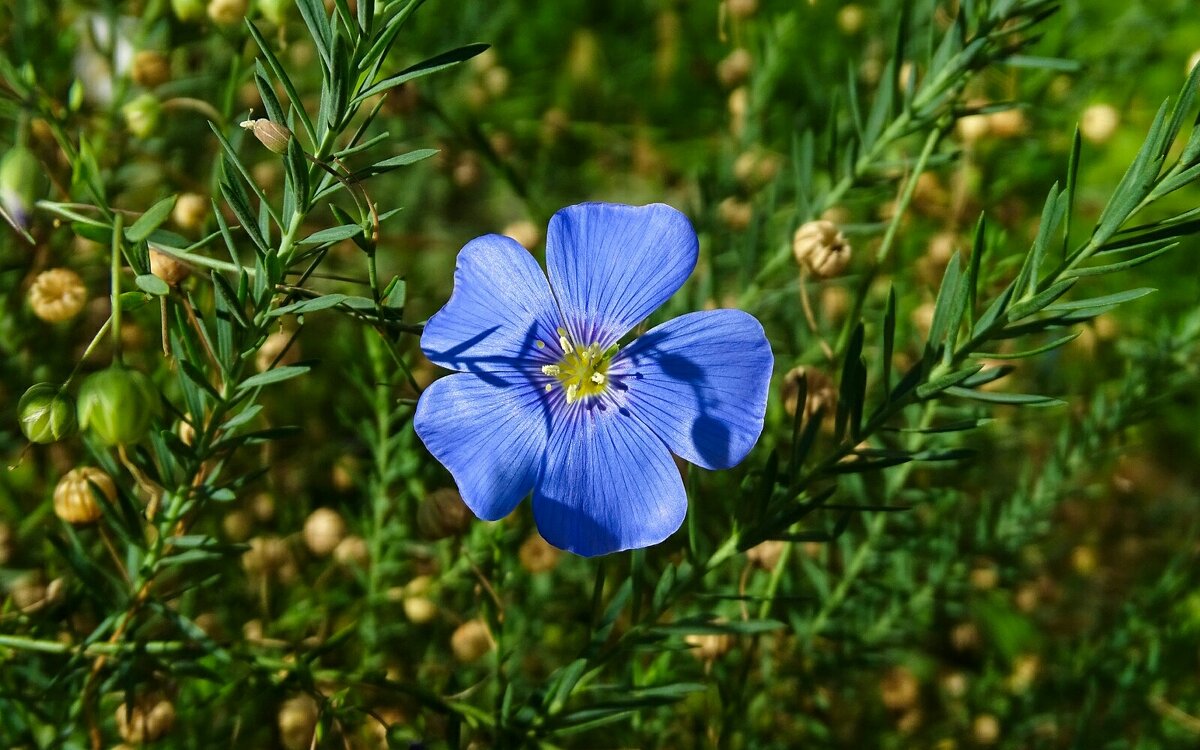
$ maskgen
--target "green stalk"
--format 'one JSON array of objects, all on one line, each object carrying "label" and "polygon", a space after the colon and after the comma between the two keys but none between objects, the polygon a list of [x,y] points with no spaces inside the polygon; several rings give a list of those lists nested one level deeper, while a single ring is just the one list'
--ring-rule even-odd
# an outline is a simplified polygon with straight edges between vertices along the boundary
[{"label": "green stalk", "polygon": [[123,231],[123,216],[119,211],[114,214],[111,250],[111,327],[114,363],[122,365],[121,330],[120,280]]}]

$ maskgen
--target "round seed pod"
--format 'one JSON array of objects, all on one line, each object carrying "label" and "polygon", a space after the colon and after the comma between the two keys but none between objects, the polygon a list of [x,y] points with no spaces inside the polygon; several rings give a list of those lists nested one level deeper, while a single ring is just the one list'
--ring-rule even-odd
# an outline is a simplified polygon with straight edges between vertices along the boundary
[{"label": "round seed pod", "polygon": [[908,710],[916,706],[920,697],[920,685],[915,675],[906,666],[895,666],[886,673],[880,683],[880,693],[883,704],[890,710],[899,712]]},{"label": "round seed pod", "polygon": [[335,510],[328,508],[319,508],[309,515],[305,522],[303,534],[306,545],[311,552],[318,557],[326,557],[332,553],[346,536],[346,525],[344,520]]},{"label": "round seed pod", "polygon": [[451,649],[454,656],[460,663],[470,663],[478,660],[493,648],[494,642],[485,622],[479,618],[465,622],[456,629],[451,637]]},{"label": "round seed pod", "polygon": [[170,62],[166,54],[156,50],[143,50],[136,53],[133,60],[131,71],[131,77],[137,85],[147,88],[153,88],[169,81],[171,77]]},{"label": "round seed pod", "polygon": [[556,567],[561,556],[561,552],[547,542],[538,533],[533,533],[521,544],[518,554],[521,566],[527,571],[534,574],[549,572]]},{"label": "round seed pod", "polygon": [[829,375],[814,367],[795,367],[785,375],[782,385],[782,393],[785,410],[789,416],[795,416],[797,408],[801,406],[798,402],[801,379],[806,382],[806,399],[803,405],[803,417],[806,421],[811,419],[818,409],[822,409],[824,418],[834,413],[837,397],[836,387]]},{"label": "round seed pod", "polygon": [[224,26],[231,26],[243,23],[248,9],[248,0],[210,0],[207,9],[207,15],[214,23]]},{"label": "round seed pod", "polygon": [[421,503],[417,512],[417,526],[422,536],[433,540],[462,535],[469,528],[473,515],[456,489],[444,488],[428,494]]},{"label": "round seed pod", "polygon": [[692,649],[693,655],[702,661],[711,663],[726,653],[732,648],[733,642],[732,636],[726,633],[715,634],[711,633],[703,634],[694,633],[685,636],[685,641]]},{"label": "round seed pod", "polygon": [[817,220],[805,223],[798,228],[793,237],[793,253],[797,262],[808,269],[816,278],[823,279],[832,278],[840,275],[845,271],[851,256],[851,248],[837,225],[828,220]]},{"label": "round seed pod", "polygon": [[748,561],[764,570],[771,571],[775,569],[787,544],[786,542],[778,540],[767,540],[751,548],[746,551]]},{"label": "round seed pod", "polygon": [[731,88],[740,85],[746,81],[753,66],[753,59],[749,51],[743,48],[737,48],[719,62],[717,66],[717,76],[724,87]]},{"label": "round seed pod", "polygon": [[20,399],[18,405],[18,418],[22,433],[33,443],[44,444],[52,443],[74,435],[77,430],[76,411],[74,400],[57,385],[49,383],[38,383],[28,389]]},{"label": "round seed pod", "polygon": [[62,520],[73,525],[84,525],[93,523],[101,518],[103,512],[97,499],[93,488],[97,488],[110,503],[114,503],[118,497],[116,487],[111,477],[100,469],[93,467],[79,467],[70,471],[60,479],[54,490],[53,499],[55,513]]},{"label": "round seed pod", "polygon": [[151,249],[149,255],[151,273],[171,286],[177,286],[190,275],[190,268],[187,264],[171,255]]},{"label": "round seed pod", "polygon": [[242,554],[242,566],[249,576],[270,576],[279,572],[290,565],[292,561],[291,552],[284,539],[273,536],[262,536],[252,538],[249,542],[250,548]]},{"label": "round seed pod", "polygon": [[195,193],[181,193],[177,199],[171,215],[173,222],[182,229],[197,231],[202,228],[210,207],[209,201],[205,196]]},{"label": "round seed pod", "polygon": [[159,100],[153,95],[149,93],[143,93],[126,104],[122,108],[122,114],[127,128],[131,134],[138,138],[143,139],[151,137],[157,132],[161,120],[162,106]]},{"label": "round seed pod", "polygon": [[178,19],[185,22],[193,22],[201,20],[205,14],[205,3],[201,0],[171,0],[171,4],[172,10]]},{"label": "round seed pod", "polygon": [[118,732],[124,741],[135,745],[139,745],[155,741],[166,735],[172,727],[176,717],[175,708],[172,702],[163,697],[144,697],[134,702],[133,706],[127,706],[124,702],[118,706],[116,713],[116,721]]},{"label": "round seed pod", "polygon": [[528,250],[532,250],[536,248],[541,240],[541,233],[537,225],[528,220],[518,220],[507,225],[501,233],[515,240]]},{"label": "round seed pod", "polygon": [[424,624],[429,622],[435,618],[438,612],[437,605],[431,600],[423,596],[415,596],[413,597],[406,597],[403,601],[403,607],[406,617],[415,624]]},{"label": "round seed pod", "polygon": [[158,411],[158,394],[150,380],[143,374],[117,365],[89,376],[80,388],[78,400],[78,419],[81,428],[90,430],[106,445],[130,444],[138,442],[147,434]]},{"label": "round seed pod", "polygon": [[1092,143],[1101,144],[1107,142],[1115,133],[1120,123],[1120,113],[1115,107],[1106,103],[1098,103],[1088,106],[1083,112],[1080,123],[1080,129],[1081,135]]},{"label": "round seed pod", "polygon": [[972,732],[973,738],[978,745],[990,745],[997,742],[1001,733],[999,721],[992,714],[981,714],[975,718],[972,724]]},{"label": "round seed pod", "polygon": [[369,549],[367,543],[361,536],[351,535],[344,538],[333,551],[334,560],[343,566],[365,568],[369,562]]},{"label": "round seed pod", "polygon": [[746,229],[750,224],[753,218],[753,208],[750,203],[734,196],[730,196],[721,201],[718,207],[718,213],[723,223],[732,230],[739,231]]},{"label": "round seed pod", "polygon": [[281,744],[288,750],[307,750],[312,744],[318,718],[318,707],[314,699],[308,695],[300,695],[287,700],[280,708],[277,718]]},{"label": "round seed pod", "polygon": [[758,0],[726,0],[726,6],[729,13],[733,18],[743,19],[751,17],[757,12],[758,6]]},{"label": "round seed pod", "polygon": [[65,268],[55,268],[40,273],[30,287],[27,296],[30,307],[37,317],[47,322],[54,323],[70,320],[80,313],[87,300],[87,290],[83,280],[75,271]]}]

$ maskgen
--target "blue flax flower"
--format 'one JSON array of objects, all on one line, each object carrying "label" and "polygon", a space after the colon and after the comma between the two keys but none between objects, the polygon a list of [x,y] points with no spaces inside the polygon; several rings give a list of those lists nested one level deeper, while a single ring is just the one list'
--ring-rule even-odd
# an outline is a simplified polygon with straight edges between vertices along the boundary
[{"label": "blue flax flower", "polygon": [[433,363],[459,372],[436,381],[423,392],[415,413],[415,430],[429,450],[451,472],[468,507],[485,521],[506,517],[532,489],[534,518],[541,535],[553,545],[588,557],[656,544],[677,530],[685,517],[687,500],[681,476],[671,454],[708,469],[729,468],[744,459],[762,430],[773,357],[760,323],[744,311],[727,309],[690,313],[656,327],[619,349],[618,342],[681,287],[696,265],[699,242],[687,218],[672,207],[590,203],[563,208],[550,220],[546,246],[548,279],[532,256],[511,238],[491,234],[470,241],[458,255],[454,290],[447,304],[426,322],[420,346]]}]

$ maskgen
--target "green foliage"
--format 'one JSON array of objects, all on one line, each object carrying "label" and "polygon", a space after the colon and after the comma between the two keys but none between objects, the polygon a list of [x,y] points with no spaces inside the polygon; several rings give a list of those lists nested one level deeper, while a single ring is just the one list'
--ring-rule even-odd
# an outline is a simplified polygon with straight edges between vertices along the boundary
[{"label": "green foliage", "polygon": [[[1200,331],[1188,256],[1199,228],[1198,65],[1181,85],[1130,50],[1096,49],[1095,7],[1061,9],[1055,0],[692,5],[565,2],[551,6],[297,0],[293,9],[251,2],[236,25],[182,3],[146,2],[138,19],[117,5],[21,4],[1,15],[0,108],[34,220],[0,239],[0,393],[10,394],[0,443],[11,467],[0,482],[0,745],[95,748],[133,741],[133,723],[168,747],[640,746],[797,747],[1183,747],[1195,741],[1196,539],[1192,424]],[[728,473],[685,473],[691,504],[685,528],[662,546],[597,560],[562,558],[539,539],[525,510],[497,524],[474,522],[409,427],[416,399],[434,374],[417,347],[422,321],[447,299],[457,247],[500,225],[530,247],[556,207],[588,198],[674,203],[694,218],[703,251],[696,278],[651,321],[702,306],[739,305],[764,321],[779,367],[763,437],[747,462]],[[78,269],[95,299],[74,321],[49,323],[25,297],[36,273],[59,264]],[[95,465],[114,479],[115,493],[92,486],[101,520],[78,527],[56,514],[55,483],[74,465]],[[834,221],[854,255],[838,274],[794,264],[795,230],[814,220]],[[79,399],[81,438],[52,410],[53,447],[20,393],[39,380],[38,409]],[[1185,9],[1136,4],[1115,22],[1131,35],[1185,17]],[[1104,93],[1130,122],[1107,131],[1075,112]]]}]

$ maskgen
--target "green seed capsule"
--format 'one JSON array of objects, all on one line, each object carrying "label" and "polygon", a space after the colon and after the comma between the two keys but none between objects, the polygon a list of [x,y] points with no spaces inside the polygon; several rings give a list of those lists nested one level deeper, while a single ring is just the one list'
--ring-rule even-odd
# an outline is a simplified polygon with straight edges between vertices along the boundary
[{"label": "green seed capsule", "polygon": [[27,228],[31,221],[33,207],[41,192],[44,173],[36,158],[29,149],[18,145],[9,149],[0,160],[0,202],[15,222],[22,227]]},{"label": "green seed capsule", "polygon": [[59,386],[51,383],[38,383],[28,389],[18,403],[19,424],[23,434],[32,442],[42,444],[49,444],[69,437],[75,434],[77,428],[75,403],[68,393],[62,392]]},{"label": "green seed capsule", "polygon": [[91,431],[106,445],[130,444],[138,442],[147,434],[158,411],[158,394],[152,383],[144,374],[118,366],[114,366],[89,377],[80,388],[78,402],[78,416],[80,427]]}]

